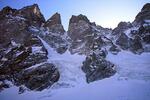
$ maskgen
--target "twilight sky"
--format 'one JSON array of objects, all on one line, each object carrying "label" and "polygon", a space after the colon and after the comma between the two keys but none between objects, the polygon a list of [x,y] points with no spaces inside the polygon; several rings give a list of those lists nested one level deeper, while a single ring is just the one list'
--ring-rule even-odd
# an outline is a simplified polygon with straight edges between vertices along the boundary
[{"label": "twilight sky", "polygon": [[9,6],[13,8],[19,9],[25,6],[35,4],[33,3],[37,3],[39,6],[42,13],[46,19],[50,18],[55,12],[57,12],[61,14],[62,22],[66,30],[67,30],[70,17],[73,15],[77,15],[82,14],[87,16],[90,21],[95,22],[97,22],[95,23],[104,27],[112,28],[116,27],[119,22],[122,21],[130,21],[132,22],[139,11],[140,11],[144,4],[150,2],[150,0],[0,0],[0,9],[1,9],[6,6]]}]

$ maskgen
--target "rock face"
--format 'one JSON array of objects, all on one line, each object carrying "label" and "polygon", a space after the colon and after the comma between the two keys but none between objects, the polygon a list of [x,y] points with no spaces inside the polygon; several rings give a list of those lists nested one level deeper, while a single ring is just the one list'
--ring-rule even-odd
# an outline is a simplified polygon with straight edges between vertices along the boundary
[{"label": "rock face", "polygon": [[[71,53],[75,53],[80,52],[80,53],[87,52],[84,50],[87,50],[88,52],[89,48],[89,47],[85,45],[89,45],[90,47],[90,40],[94,39],[91,37],[92,32],[90,31],[92,31],[91,28],[89,21],[86,16],[82,15],[78,15],[80,16],[72,16],[69,23],[68,35],[70,36],[72,43],[70,49]],[[90,39],[85,39],[88,38]],[[88,36],[89,34],[89,38]]]},{"label": "rock face", "polygon": [[141,10],[141,12],[139,12],[134,21],[134,24],[144,24],[145,22],[145,20],[150,20],[150,3],[146,3],[148,4],[145,4]]},{"label": "rock face", "polygon": [[116,39],[115,43],[121,48],[125,50],[129,50],[133,52],[133,53],[140,54],[145,51],[148,52],[150,51],[150,45],[149,47],[150,43],[150,37],[149,39],[150,35],[150,3],[146,3],[148,4],[145,4],[140,13],[138,14],[133,22],[134,23],[129,23],[123,22],[119,23],[117,28],[115,28],[112,32],[112,36],[115,41]]},{"label": "rock face", "polygon": [[30,25],[39,26],[40,27],[43,22],[44,24],[45,20],[42,14],[41,13],[39,8],[37,4],[33,4],[35,5],[25,7],[21,9],[16,12],[16,15],[21,16],[22,16],[27,19],[28,19],[28,21]]},{"label": "rock face", "polygon": [[68,34],[71,39],[71,44],[69,49],[71,53],[75,53],[84,54],[88,55],[91,51],[93,48],[93,44],[96,47],[100,48],[99,49],[105,44],[104,41],[105,40],[102,35],[106,33],[109,34],[111,30],[106,29],[99,26],[97,26],[93,23],[92,23],[88,20],[86,16],[82,15],[78,15],[80,16],[72,16],[70,20],[69,25]]},{"label": "rock face", "polygon": [[140,53],[143,52],[143,47],[141,42],[141,38],[138,36],[137,36],[133,39],[131,39],[130,50],[135,53],[139,53],[138,52]]},{"label": "rock face", "polygon": [[63,34],[65,31],[61,23],[61,18],[59,13],[55,13],[51,18],[47,20],[44,26],[49,28],[49,32],[50,31],[54,33],[56,33]]},{"label": "rock face", "polygon": [[21,72],[20,71],[20,75],[16,75],[17,79],[16,80],[16,84],[19,85],[23,85],[23,84],[28,88],[31,90],[35,90],[40,91],[46,88],[51,86],[53,83],[57,82],[60,76],[58,71],[54,65],[49,63],[45,63],[45,64],[40,65],[35,68],[34,67],[32,68],[27,69]]},{"label": "rock face", "polygon": [[1,19],[5,17],[6,15],[10,15],[14,17],[17,17],[18,19],[21,18],[28,19],[26,20],[30,26],[31,25],[32,25],[40,27],[42,24],[43,22],[44,24],[45,20],[42,14],[41,13],[39,8],[37,4],[33,4],[35,5],[28,6],[18,10],[14,9],[11,8],[7,6],[8,7],[3,8],[1,12],[0,13],[1,13],[0,17]]},{"label": "rock face", "polygon": [[112,32],[113,35],[118,35],[122,34],[126,29],[127,31],[127,29],[132,27],[132,25],[129,21],[128,23],[126,22],[120,22],[118,25]]},{"label": "rock face", "polygon": [[133,48],[135,49],[139,48],[141,48],[137,50],[143,51],[150,52],[150,3],[146,3],[148,4],[145,4],[141,10],[140,14],[139,12],[135,19],[133,23],[137,28],[138,26],[137,30],[131,31],[132,38],[133,37],[134,37],[134,41],[132,41],[136,44],[133,46],[137,46]]},{"label": "rock face", "polygon": [[[45,61],[47,61],[47,51],[40,40],[35,33],[33,35],[29,28],[30,26],[34,26],[39,27],[44,21],[44,19],[41,14],[37,5],[33,5],[20,9],[21,10],[16,10],[9,7],[5,7],[2,11],[0,11],[0,59],[0,90],[10,87],[8,86],[10,85],[5,82],[8,81],[17,86],[21,86],[23,85],[27,88],[31,90],[42,90],[49,86],[50,86],[59,79],[59,73],[55,66],[52,64],[44,64]],[[35,68],[31,68],[32,70],[33,71],[26,70],[34,65],[36,65],[41,64]],[[56,76],[57,78],[54,77]]]},{"label": "rock face", "polygon": [[61,19],[60,14],[56,13],[51,17],[51,18],[47,20],[42,29],[38,29],[39,32],[38,33],[42,38],[43,36],[43,39],[47,41],[47,43],[59,53],[61,54],[65,52],[68,48],[68,38],[67,34],[64,29],[62,24],[61,23]]},{"label": "rock face", "polygon": [[85,71],[87,81],[88,83],[91,82],[105,78],[109,77],[115,74],[116,70],[115,72],[114,66],[112,63],[104,59],[107,55],[107,51],[105,47],[108,45],[112,46],[113,44],[113,42],[108,38],[104,35],[111,33],[111,30],[102,28],[103,27],[97,26],[89,21],[86,16],[82,15],[78,15],[80,16],[72,16],[72,18],[70,20],[68,34],[70,36],[72,44],[71,44],[70,48],[70,52],[72,53],[76,53],[83,54],[87,55],[86,59],[83,63],[82,69],[84,73]]},{"label": "rock face", "polygon": [[119,38],[116,40],[116,44],[120,46],[123,50],[127,50],[130,46],[130,41],[127,35],[123,33],[121,34],[120,34]]},{"label": "rock face", "polygon": [[83,63],[82,69],[86,74],[86,78],[88,83],[91,82],[102,79],[107,78],[115,74],[116,73],[115,66],[115,65],[108,61],[103,58],[106,56],[102,56],[99,52],[99,54],[93,52],[91,55],[87,56],[85,61]]}]

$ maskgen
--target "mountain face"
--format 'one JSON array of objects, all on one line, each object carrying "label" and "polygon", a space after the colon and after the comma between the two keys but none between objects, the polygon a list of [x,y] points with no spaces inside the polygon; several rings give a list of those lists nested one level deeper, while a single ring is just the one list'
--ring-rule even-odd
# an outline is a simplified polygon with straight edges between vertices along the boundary
[{"label": "mountain face", "polygon": [[22,17],[29,20],[27,20],[27,21],[29,25],[40,26],[43,22],[44,24],[45,20],[42,14],[41,13],[39,8],[37,4],[33,4],[35,5],[25,7],[21,9],[18,10],[14,9],[11,8],[7,6],[8,7],[3,8],[2,12],[1,10],[1,16],[0,14],[1,19],[5,17],[5,15],[9,15],[13,16]]},{"label": "mountain face", "polygon": [[[91,51],[93,49],[97,47],[100,48],[104,45],[104,40],[101,38],[103,38],[102,35],[107,34],[108,34],[112,31],[110,29],[106,29],[99,26],[95,26],[97,25],[95,23],[91,23],[86,16],[82,15],[78,15],[80,16],[72,16],[70,20],[69,25],[68,34],[71,39],[71,44],[69,49],[71,53],[75,53],[84,54],[88,55]],[[95,47],[94,46],[93,48],[94,44],[96,44]]]},{"label": "mountain face", "polygon": [[65,31],[61,22],[61,17],[59,13],[55,13],[51,18],[46,21],[41,13],[39,8],[37,4],[31,5],[18,10],[7,7],[3,8],[0,12],[0,90],[2,90],[9,87],[11,85],[6,81],[10,81],[14,85],[19,87],[19,93],[23,93],[25,89],[29,90],[33,90],[40,91],[51,86],[56,82],[58,82],[61,76],[60,71],[58,68],[57,64],[55,64],[48,59],[48,50],[44,45],[41,39],[42,39],[52,48],[60,55],[68,51],[72,54],[86,55],[86,58],[81,67],[86,76],[86,80],[88,83],[110,77],[116,73],[115,65],[106,59],[108,52],[117,55],[119,51],[126,50],[130,51],[136,54],[140,54],[144,52],[150,52],[150,4],[148,3],[144,5],[141,11],[136,17],[133,23],[127,22],[120,22],[116,28],[112,30],[113,29],[104,28],[92,22],[85,16],[81,14],[77,16],[73,15],[69,22],[69,26],[68,31]]},{"label": "mountain face", "polygon": [[106,54],[107,56],[107,51],[106,49],[107,45],[113,46],[111,45],[113,45],[112,41],[108,39],[108,38],[104,36],[107,35],[112,31],[109,29],[105,29],[99,26],[97,26],[93,23],[90,22],[87,17],[83,15],[78,15],[80,16],[72,16],[70,20],[68,32],[69,37],[70,35],[71,40],[71,44],[69,49],[71,53],[76,53],[83,54],[87,55],[85,62],[83,62],[82,70],[86,73],[87,82],[91,82],[97,80],[108,77],[114,74],[115,72],[113,64],[112,64],[105,60]]},{"label": "mountain face", "polygon": [[150,3],[146,3],[148,4],[145,4],[141,10],[142,11],[138,13],[133,23],[138,24],[136,25],[141,25],[145,23],[147,19],[148,21],[150,18],[149,13],[150,15]]},{"label": "mountain face", "polygon": [[[12,9],[9,7],[4,8],[0,13],[1,17],[0,22],[0,77],[1,85],[0,83],[1,90],[4,88],[8,88],[9,86],[10,85],[5,82],[7,80],[12,82],[14,85],[22,87],[20,86],[24,86],[29,89],[34,90],[42,90],[47,87],[51,86],[53,83],[59,79],[59,73],[55,65],[53,64],[45,63],[47,60],[47,51],[38,37],[34,33],[33,35],[30,29],[31,26],[38,27],[44,22],[44,19],[39,10],[37,5],[33,5],[20,9],[21,10],[16,10]],[[33,65],[39,67],[34,68]],[[57,74],[54,78],[53,74]]]},{"label": "mountain face", "polygon": [[44,40],[46,40],[49,44],[51,47],[55,48],[57,52],[61,54],[65,52],[68,48],[68,41],[67,43],[68,39],[67,34],[64,29],[62,24],[61,23],[61,18],[60,14],[56,13],[51,17],[51,18],[46,21],[43,27],[44,28],[36,29],[40,31],[38,32],[40,36],[44,38]]},{"label": "mountain face", "polygon": [[134,53],[139,54],[143,52],[149,52],[150,48],[149,46],[148,46],[150,42],[149,43],[150,39],[150,21],[149,23],[150,17],[150,5],[148,2],[147,5],[146,3],[139,14],[138,12],[138,14],[133,22],[134,23],[131,23],[127,22],[129,23],[123,22],[119,23],[117,28],[114,29],[112,33],[112,37],[113,37],[115,41],[114,41],[121,49],[125,50],[129,50],[133,52]]}]

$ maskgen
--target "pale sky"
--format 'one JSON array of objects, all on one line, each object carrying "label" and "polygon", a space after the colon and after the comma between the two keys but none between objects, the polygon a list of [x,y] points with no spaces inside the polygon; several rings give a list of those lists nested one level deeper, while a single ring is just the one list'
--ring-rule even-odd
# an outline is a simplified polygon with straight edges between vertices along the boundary
[{"label": "pale sky", "polygon": [[67,31],[68,28],[69,20],[72,15],[77,15],[82,14],[87,16],[90,21],[95,22],[97,24],[107,28],[115,28],[120,21],[128,21],[132,22],[139,11],[140,11],[144,4],[150,2],[150,0],[0,0],[0,9],[1,9],[6,6],[9,6],[13,8],[19,9],[25,6],[35,4],[33,3],[37,3],[38,4],[40,8],[42,13],[46,19],[50,18],[53,14],[57,12],[61,14],[62,22],[62,23]]}]

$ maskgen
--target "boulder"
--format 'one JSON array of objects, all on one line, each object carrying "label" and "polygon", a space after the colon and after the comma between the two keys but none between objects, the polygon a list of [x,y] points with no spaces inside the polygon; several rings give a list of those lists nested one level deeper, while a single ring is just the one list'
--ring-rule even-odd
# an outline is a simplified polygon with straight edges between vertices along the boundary
[{"label": "boulder", "polygon": [[124,33],[120,34],[120,35],[116,41],[116,44],[120,46],[123,50],[127,50],[129,48],[130,44],[130,42],[128,36],[125,34]]},{"label": "boulder", "polygon": [[42,90],[51,86],[56,82],[58,81],[60,76],[58,70],[55,66],[54,64],[50,63],[46,63],[42,64],[38,66],[38,64],[35,68],[33,67],[32,69],[32,67],[25,70],[17,74],[16,73],[16,78],[15,83],[18,85],[23,85],[27,87],[27,88],[31,90],[42,91]]},{"label": "boulder", "polygon": [[119,53],[118,52],[122,51],[115,45],[112,45],[109,49],[110,52],[115,55]]},{"label": "boulder", "polygon": [[124,33],[125,29],[126,31],[127,29],[132,27],[132,24],[129,22],[120,22],[116,28],[114,30],[113,28],[112,35],[117,35],[117,36],[123,33]]},{"label": "boulder", "polygon": [[5,89],[8,88],[12,87],[7,83],[4,81],[0,81],[0,92]]},{"label": "boulder", "polygon": [[141,41],[141,38],[139,36],[135,36],[135,38],[133,39],[131,39],[130,46],[130,50],[134,53],[140,54],[141,53],[144,51],[143,48]]},{"label": "boulder", "polygon": [[150,33],[149,35],[145,35],[143,38],[143,40],[146,44],[150,44]]},{"label": "boulder", "polygon": [[110,77],[111,76],[115,74],[116,73],[115,66],[115,65],[101,57],[101,55],[94,53],[86,57],[86,59],[83,63],[82,69],[84,73],[85,71],[87,81],[88,83],[99,80]]}]

